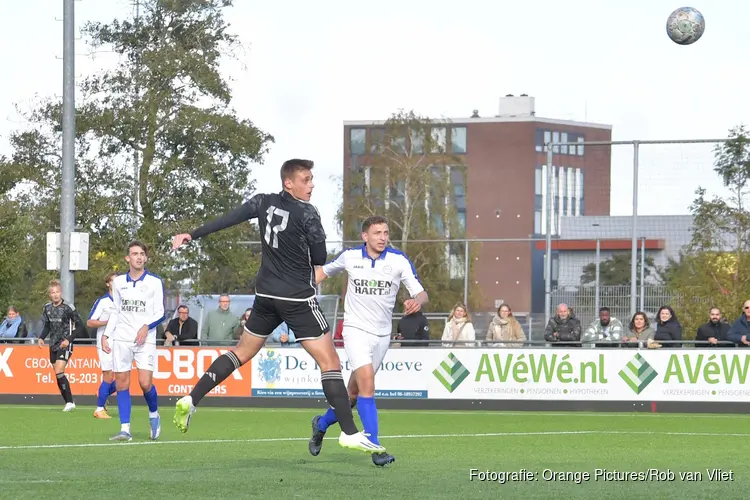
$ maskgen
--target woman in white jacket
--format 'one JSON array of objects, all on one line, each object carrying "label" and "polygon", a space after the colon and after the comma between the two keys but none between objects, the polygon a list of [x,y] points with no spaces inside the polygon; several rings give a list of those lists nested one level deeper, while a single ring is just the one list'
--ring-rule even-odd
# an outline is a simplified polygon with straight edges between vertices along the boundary
[{"label": "woman in white jacket", "polygon": [[468,314],[468,310],[465,304],[457,303],[452,310],[445,326],[441,340],[444,341],[443,346],[446,347],[460,346],[471,347],[475,346],[475,329]]}]

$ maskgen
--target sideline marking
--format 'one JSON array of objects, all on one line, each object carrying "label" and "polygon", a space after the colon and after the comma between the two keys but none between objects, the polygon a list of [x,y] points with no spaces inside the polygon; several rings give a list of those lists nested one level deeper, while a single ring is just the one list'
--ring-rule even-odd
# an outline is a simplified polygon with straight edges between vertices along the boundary
[{"label": "sideline marking", "polygon": [[[694,437],[750,437],[750,433],[727,433],[693,432],[627,431],[595,430],[582,430],[580,431],[555,431],[521,432],[480,433],[462,434],[413,434],[382,436],[383,439],[420,439],[453,438],[504,437],[556,436],[581,435],[650,435]],[[31,445],[12,445],[0,446],[0,450],[60,449],[65,448],[90,448],[124,446],[155,446],[195,444],[219,444],[293,442],[308,441],[310,437],[281,437],[277,438],[225,439],[190,440],[119,442],[95,443],[82,443]],[[338,438],[323,438],[327,440],[335,440]]]},{"label": "sideline marking", "polygon": [[[556,416],[595,417],[662,418],[683,418],[688,415],[691,419],[701,418],[720,419],[750,419],[750,414],[743,413],[731,414],[723,413],[715,414],[667,413],[637,412],[580,412],[573,410],[568,412],[522,411],[487,410],[396,410],[390,409],[384,410],[378,409],[378,414],[402,414],[407,412],[431,415],[491,415],[499,417],[508,416],[531,416],[535,417]],[[288,408],[255,408],[251,407],[243,408],[221,407],[210,406],[199,408],[200,412],[240,412],[278,412],[314,414],[321,411],[320,409]],[[0,404],[0,411],[14,409],[48,410],[61,411],[61,405]],[[94,406],[77,406],[76,410],[81,408],[94,410]],[[132,407],[136,409],[145,409],[145,404]]]}]

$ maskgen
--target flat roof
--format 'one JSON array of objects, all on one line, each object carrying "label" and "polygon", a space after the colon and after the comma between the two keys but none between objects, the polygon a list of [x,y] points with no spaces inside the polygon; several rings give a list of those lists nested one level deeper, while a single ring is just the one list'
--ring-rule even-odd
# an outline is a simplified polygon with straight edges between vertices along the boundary
[{"label": "flat roof", "polygon": [[[609,124],[594,123],[569,120],[552,119],[529,115],[523,115],[519,116],[506,116],[473,118],[469,117],[461,118],[431,118],[432,122],[458,125],[480,123],[526,123],[531,122],[543,124],[574,127],[612,130],[613,126]],[[387,120],[344,120],[344,126],[373,126],[384,125]]]}]

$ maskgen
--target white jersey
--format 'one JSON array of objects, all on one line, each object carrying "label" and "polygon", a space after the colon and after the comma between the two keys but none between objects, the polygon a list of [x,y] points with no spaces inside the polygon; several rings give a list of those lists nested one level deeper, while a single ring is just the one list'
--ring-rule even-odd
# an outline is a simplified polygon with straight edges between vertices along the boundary
[{"label": "white jersey", "polygon": [[113,281],[113,297],[114,309],[106,327],[105,334],[111,338],[124,341],[134,341],[140,328],[147,324],[149,329],[147,343],[156,343],[156,328],[165,318],[164,287],[161,278],[145,270],[143,275],[136,280],[132,280],[129,273],[115,277]]},{"label": "white jersey", "polygon": [[342,251],[334,260],[323,266],[322,270],[329,277],[346,270],[348,275],[348,285],[345,298],[344,311],[344,327],[356,328],[378,336],[390,336],[393,329],[392,318],[400,283],[404,283],[412,298],[424,290],[417,276],[414,266],[404,253],[388,246],[380,257],[373,260],[367,253],[364,245]]},{"label": "white jersey", "polygon": [[[88,319],[98,321],[108,321],[114,309],[114,304],[112,296],[108,293],[107,294],[97,299],[92,308],[90,315]],[[97,339],[100,339],[106,328],[106,325],[97,328]]]}]

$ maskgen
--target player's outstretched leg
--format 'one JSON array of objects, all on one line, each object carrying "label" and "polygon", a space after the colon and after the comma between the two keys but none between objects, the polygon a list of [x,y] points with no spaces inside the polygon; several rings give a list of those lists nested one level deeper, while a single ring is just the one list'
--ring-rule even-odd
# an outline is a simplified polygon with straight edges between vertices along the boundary
[{"label": "player's outstretched leg", "polygon": [[339,437],[339,445],[346,448],[372,453],[384,452],[385,448],[371,442],[363,433],[359,432],[354,421],[348,393],[341,371],[340,360],[332,342],[330,333],[326,333],[324,336],[313,339],[305,339],[300,335],[299,337],[303,346],[316,362],[320,368],[322,386],[324,394],[335,414],[342,431]]},{"label": "player's outstretched leg", "polygon": [[192,390],[190,394],[177,401],[174,419],[174,423],[181,432],[187,432],[191,418],[202,398],[239,368],[255,356],[263,345],[266,339],[244,331],[238,344],[235,349],[220,356],[214,361]]},{"label": "player's outstretched leg", "polygon": [[[309,444],[309,450],[312,456],[318,456],[321,450],[325,434],[328,428],[337,422],[335,411],[332,407],[329,407],[325,414],[315,416],[312,421],[312,435]],[[352,409],[356,404],[356,399],[350,400]]]}]

